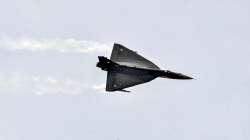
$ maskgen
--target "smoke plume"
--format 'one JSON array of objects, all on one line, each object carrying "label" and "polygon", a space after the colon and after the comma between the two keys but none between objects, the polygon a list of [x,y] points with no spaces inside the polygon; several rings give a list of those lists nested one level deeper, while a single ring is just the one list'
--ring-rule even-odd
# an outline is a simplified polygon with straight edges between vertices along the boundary
[{"label": "smoke plume", "polygon": [[94,85],[88,84],[86,84],[86,82],[70,78],[71,77],[63,78],[55,77],[47,75],[30,75],[17,73],[13,73],[11,74],[0,74],[0,93],[19,93],[26,94],[47,95],[56,94],[73,95],[77,95],[82,94],[88,91],[93,91],[104,92],[104,88],[105,88],[104,84],[99,85],[93,84]]},{"label": "smoke plume", "polygon": [[40,52],[49,51],[61,53],[107,53],[111,51],[111,43],[106,44],[102,43],[94,42],[95,41],[77,40],[72,38],[68,39],[6,39],[6,38],[0,40],[0,49],[2,49],[12,51],[19,51],[17,50],[25,51],[29,51]]},{"label": "smoke plume", "polygon": [[[57,59],[58,63],[61,60],[56,57],[53,53],[60,53],[64,54],[68,56],[73,56],[68,54],[80,53],[87,54],[106,53],[110,53],[112,49],[112,43],[102,43],[91,41],[72,39],[19,39],[12,39],[6,38],[4,39],[0,39],[0,56],[1,61],[0,66],[6,68],[3,70],[0,69],[0,93],[30,93],[38,95],[55,94],[65,94],[76,95],[84,93],[84,92],[93,91],[103,92],[105,87],[104,83],[100,85],[93,83],[89,83],[90,79],[79,79],[72,77],[69,75],[62,75],[59,77],[52,74],[48,72],[46,74],[46,70],[36,71],[40,69],[35,69],[32,67],[37,67],[41,69],[48,69],[46,66],[46,59],[41,59],[41,63],[43,60],[43,66],[40,66],[40,62],[34,63],[30,63],[33,65],[29,65],[29,63],[25,63],[26,59],[22,59],[22,61],[25,65],[20,65],[19,55],[15,55],[15,52],[22,51],[29,52],[24,55],[33,59],[35,55],[28,55],[38,52],[47,53],[53,58]],[[4,60],[6,55],[1,55],[1,54],[5,54],[5,51],[9,51],[13,54],[7,58],[10,60]],[[52,67],[51,70],[61,72],[64,70],[56,67]],[[86,72],[91,72],[92,67],[86,69]],[[76,61],[72,59],[77,67]],[[52,55],[47,52],[53,52]],[[79,65],[84,63],[80,61]]]}]

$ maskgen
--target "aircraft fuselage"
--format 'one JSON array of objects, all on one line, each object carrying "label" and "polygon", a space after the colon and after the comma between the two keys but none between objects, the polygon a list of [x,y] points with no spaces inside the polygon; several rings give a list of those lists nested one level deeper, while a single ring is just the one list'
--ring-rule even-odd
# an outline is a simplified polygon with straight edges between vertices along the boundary
[{"label": "aircraft fuselage", "polygon": [[163,78],[176,79],[185,80],[192,79],[194,79],[190,77],[182,74],[181,73],[177,73],[167,70],[162,70],[146,68],[130,67],[132,66],[123,65],[116,63],[103,56],[98,56],[99,60],[98,64],[97,62],[97,67],[98,67],[105,71],[111,71],[116,73],[120,73],[132,75],[141,76],[148,76],[148,75],[152,76],[156,78],[159,77]]}]

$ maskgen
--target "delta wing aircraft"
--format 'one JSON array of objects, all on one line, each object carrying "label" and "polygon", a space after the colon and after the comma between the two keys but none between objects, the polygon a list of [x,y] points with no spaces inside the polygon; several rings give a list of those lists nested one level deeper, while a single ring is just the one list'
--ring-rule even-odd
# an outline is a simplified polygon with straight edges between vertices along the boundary
[{"label": "delta wing aircraft", "polygon": [[99,61],[96,66],[107,72],[106,91],[110,92],[115,91],[117,91],[130,92],[123,89],[145,83],[150,81],[158,77],[165,78],[174,79],[185,80],[194,79],[191,77],[187,76],[180,73],[176,73],[169,70],[162,70],[156,65],[150,61],[133,51],[119,44],[115,43],[112,51],[111,58],[109,59],[103,56],[98,56],[99,60]]}]

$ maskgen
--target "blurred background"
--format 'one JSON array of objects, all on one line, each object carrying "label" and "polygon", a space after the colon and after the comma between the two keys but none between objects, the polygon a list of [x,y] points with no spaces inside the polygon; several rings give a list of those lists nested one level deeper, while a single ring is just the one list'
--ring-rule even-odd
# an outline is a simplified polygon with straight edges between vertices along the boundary
[{"label": "blurred background", "polygon": [[[208,1],[192,0],[177,0],[173,1],[165,0],[125,0],[106,0],[102,1],[94,0],[0,0],[0,140],[67,140],[71,139],[78,140],[150,140],[154,139],[161,140],[171,139],[176,140],[236,140],[250,140],[250,66],[249,62],[250,58],[250,0],[212,0]],[[195,80],[185,81],[157,79],[150,83],[131,88],[129,94],[120,92],[108,93],[103,92],[106,80],[106,73],[95,67],[98,55],[110,56],[113,42],[120,43],[129,48],[136,51],[161,67],[192,76]]]}]

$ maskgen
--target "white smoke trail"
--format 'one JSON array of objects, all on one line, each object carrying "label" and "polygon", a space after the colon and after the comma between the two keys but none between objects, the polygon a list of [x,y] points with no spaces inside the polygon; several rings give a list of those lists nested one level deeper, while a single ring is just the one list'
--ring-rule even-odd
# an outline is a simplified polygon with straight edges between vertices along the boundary
[{"label": "white smoke trail", "polygon": [[[13,72],[7,73],[2,73],[0,68],[0,93],[10,92],[15,93],[34,93],[38,95],[50,94],[54,94],[58,93],[63,94],[69,94],[73,95],[82,94],[83,92],[96,90],[95,91],[101,92],[105,91],[98,85],[94,85],[86,84],[86,81],[80,81],[75,79],[62,77],[58,77],[47,75],[39,74],[41,75],[33,75],[21,73],[12,69],[8,69]],[[28,38],[16,39],[5,38],[0,40],[0,51],[2,50],[14,52],[19,51],[27,51],[31,53],[36,52],[40,52],[47,53],[45,52],[66,53],[64,54],[71,53],[79,53],[88,54],[95,53],[110,53],[112,49],[111,47],[112,45],[111,43],[107,43],[107,44],[90,41],[72,39],[26,39]],[[12,61],[16,59],[14,56]]]},{"label": "white smoke trail", "polygon": [[96,84],[92,86],[93,89],[98,91],[102,93],[106,92],[105,91],[106,84],[104,83],[100,84]]},{"label": "white smoke trail", "polygon": [[12,73],[10,74],[0,75],[0,93],[30,93],[37,95],[47,95],[56,94],[73,95],[77,95],[82,94],[88,91],[91,91],[104,92],[104,87],[102,91],[102,89],[103,85],[99,86],[97,85],[93,85],[85,84],[85,82],[83,82],[70,78],[61,78],[45,75],[28,75],[17,73]]},{"label": "white smoke trail", "polygon": [[2,49],[12,51],[19,51],[17,50],[27,51],[40,52],[49,51],[61,53],[107,53],[111,52],[112,47],[111,49],[112,43],[104,44],[92,41],[81,40],[77,40],[72,38],[66,39],[24,39],[26,38],[20,39],[12,39],[6,38],[4,39],[0,39],[0,49]]}]

